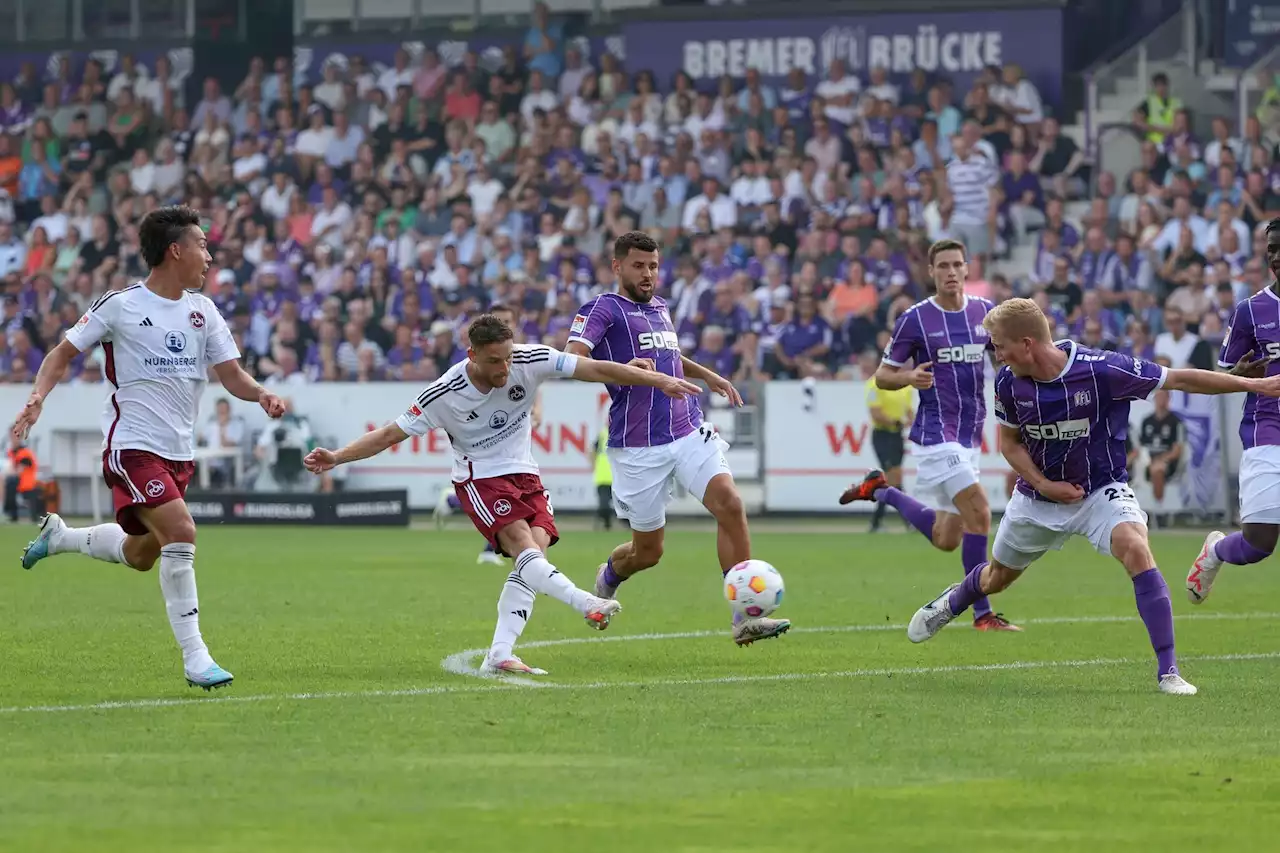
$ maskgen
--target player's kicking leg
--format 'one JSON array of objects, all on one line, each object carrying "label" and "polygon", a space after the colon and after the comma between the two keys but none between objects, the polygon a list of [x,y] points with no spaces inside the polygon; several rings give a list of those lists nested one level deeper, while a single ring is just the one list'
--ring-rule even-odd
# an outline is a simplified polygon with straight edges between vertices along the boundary
[{"label": "player's kicking leg", "polygon": [[[861,482],[851,486],[841,495],[839,502],[843,506],[856,501],[872,501],[877,503],[877,513],[887,505],[894,508],[937,549],[950,553],[960,548],[962,567],[966,577],[977,567],[986,561],[991,514],[985,492],[978,482],[967,482],[949,499],[956,512],[937,511],[890,484],[882,471],[872,471]],[[1021,632],[1021,628],[993,610],[984,596],[973,604],[973,626],[980,631]],[[940,502],[947,497],[947,490],[944,484],[935,488]]]},{"label": "player's kicking leg", "polygon": [[1280,525],[1265,523],[1244,523],[1241,530],[1228,535],[1215,530],[1206,537],[1202,549],[1186,579],[1186,588],[1189,600],[1194,604],[1201,604],[1208,598],[1218,574],[1224,564],[1248,565],[1260,562],[1270,556],[1275,550],[1280,533]]},{"label": "player's kicking leg", "polygon": [[603,599],[578,588],[546,559],[545,554],[551,543],[551,535],[541,527],[532,527],[522,518],[499,529],[496,534],[503,551],[516,556],[513,570],[504,584],[498,603],[498,619],[493,639],[484,664],[485,671],[535,675],[547,674],[545,670],[529,666],[514,654],[514,648],[532,613],[536,593],[548,595],[572,607],[584,616],[588,623],[600,631],[606,629],[612,616],[622,609],[617,601]]}]

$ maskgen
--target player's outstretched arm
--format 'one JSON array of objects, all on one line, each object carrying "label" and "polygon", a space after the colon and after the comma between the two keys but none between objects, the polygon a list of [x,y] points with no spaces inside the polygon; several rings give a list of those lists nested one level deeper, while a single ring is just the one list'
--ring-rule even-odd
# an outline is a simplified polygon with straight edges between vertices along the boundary
[{"label": "player's outstretched arm", "polygon": [[61,380],[71,362],[81,351],[65,338],[45,356],[34,380],[31,394],[13,425],[12,434],[19,441],[25,440],[30,430],[36,423],[41,413],[43,402],[49,393]]},{"label": "player's outstretched arm", "polygon": [[268,391],[243,369],[238,360],[233,359],[214,365],[213,370],[224,389],[237,398],[249,402],[258,403],[271,418],[276,419],[282,417],[285,412],[284,401],[277,395]]},{"label": "player's outstretched arm", "polygon": [[1001,452],[1010,466],[1021,479],[1046,498],[1061,503],[1073,503],[1083,499],[1085,491],[1075,484],[1050,480],[1037,466],[1022,440],[1020,429],[999,424],[999,440]]},{"label": "player's outstretched arm", "polygon": [[1227,373],[1189,368],[1168,370],[1163,387],[1167,390],[1212,395],[1246,392],[1272,397],[1280,397],[1280,376],[1265,378],[1254,378]]},{"label": "player's outstretched arm", "polygon": [[657,388],[667,395],[673,397],[693,396],[701,393],[701,389],[689,381],[651,370],[605,361],[579,358],[574,369],[573,378],[577,380],[627,386],[644,386]]},{"label": "player's outstretched arm", "polygon": [[743,406],[744,402],[740,394],[731,381],[721,376],[714,371],[682,355],[682,364],[685,375],[691,379],[704,381],[711,391],[727,399],[735,407]]},{"label": "player's outstretched arm", "polygon": [[337,450],[317,448],[309,453],[304,459],[304,466],[313,473],[318,474],[343,464],[361,460],[375,456],[408,438],[408,434],[394,421],[382,427],[369,432],[345,446]]}]

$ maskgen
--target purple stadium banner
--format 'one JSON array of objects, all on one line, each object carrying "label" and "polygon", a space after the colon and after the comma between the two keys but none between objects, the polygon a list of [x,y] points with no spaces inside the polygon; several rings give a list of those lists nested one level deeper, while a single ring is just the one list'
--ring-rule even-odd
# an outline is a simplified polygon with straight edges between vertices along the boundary
[{"label": "purple stadium banner", "polygon": [[942,12],[927,14],[885,14],[775,19],[629,23],[624,26],[628,71],[651,69],[665,87],[674,73],[684,69],[701,89],[711,86],[722,75],[740,78],[750,66],[759,69],[766,83],[778,86],[792,68],[799,68],[810,76],[823,75],[831,60],[843,59],[852,72],[863,78],[871,67],[883,66],[899,81],[917,68],[953,79],[962,88],[986,65],[1017,63],[1049,103],[1059,101],[1063,70],[1063,17],[1061,9],[1020,9],[1006,11]]},{"label": "purple stadium banner", "polygon": [[1280,44],[1280,0],[1227,0],[1224,21],[1224,59],[1229,67],[1244,68],[1259,60],[1264,54]]},{"label": "purple stadium banner", "polygon": [[107,80],[118,70],[121,58],[126,55],[131,55],[144,67],[151,70],[157,57],[167,53],[174,75],[183,80],[191,73],[193,66],[193,52],[190,46],[168,47],[147,46],[140,43],[127,50],[99,50],[77,51],[55,50],[33,51],[0,51],[0,80],[11,81],[19,74],[23,65],[29,62],[33,63],[38,74],[45,79],[53,79],[58,72],[63,56],[70,57],[73,80],[79,80],[87,60],[96,58],[103,66]]},{"label": "purple stadium banner", "polygon": [[[502,49],[508,45],[520,46],[523,42],[524,31],[504,35],[476,34],[463,38],[454,36],[443,40],[382,41],[314,40],[297,45],[294,49],[295,68],[306,76],[308,82],[315,83],[321,79],[325,65],[333,62],[344,68],[351,56],[362,56],[376,73],[391,66],[396,52],[403,47],[414,65],[427,46],[434,47],[449,67],[459,65],[467,50],[475,50],[481,56],[481,65],[493,71],[501,65]],[[606,36],[586,36],[569,38],[568,43],[582,50],[585,57],[598,65],[599,56],[607,52],[624,61],[626,55],[624,42],[620,36],[611,34]]]}]

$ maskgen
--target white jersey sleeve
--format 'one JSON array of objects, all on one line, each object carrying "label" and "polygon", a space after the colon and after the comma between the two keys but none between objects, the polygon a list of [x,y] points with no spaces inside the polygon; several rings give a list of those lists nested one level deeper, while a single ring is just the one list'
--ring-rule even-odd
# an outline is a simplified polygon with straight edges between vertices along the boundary
[{"label": "white jersey sleeve", "polygon": [[577,356],[544,345],[516,345],[514,349],[512,360],[513,367],[518,367],[530,383],[536,385],[553,377],[573,377],[578,361]]},{"label": "white jersey sleeve", "polygon": [[442,378],[425,389],[396,421],[397,426],[408,435],[421,436],[437,428],[444,428],[447,421],[447,415],[443,410],[445,398],[450,391],[455,391],[463,387],[464,379],[451,370]]},{"label": "white jersey sleeve", "polygon": [[75,325],[65,333],[66,339],[81,352],[85,352],[103,340],[111,340],[112,330],[119,316],[119,309],[124,302],[118,296],[123,291],[110,291],[93,303]]},{"label": "white jersey sleeve", "polygon": [[210,301],[208,314],[210,327],[206,338],[205,349],[205,360],[209,365],[216,366],[226,362],[239,360],[241,354],[235,343],[231,330],[225,320],[215,306]]}]

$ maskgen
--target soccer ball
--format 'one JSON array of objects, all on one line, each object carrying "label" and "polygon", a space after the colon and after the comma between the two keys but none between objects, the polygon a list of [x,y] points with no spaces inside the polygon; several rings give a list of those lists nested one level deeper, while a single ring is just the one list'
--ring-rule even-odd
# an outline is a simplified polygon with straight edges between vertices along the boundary
[{"label": "soccer ball", "polygon": [[735,614],[749,618],[768,616],[781,604],[785,590],[782,576],[772,565],[764,561],[752,559],[735,565],[724,577],[725,595]]}]

